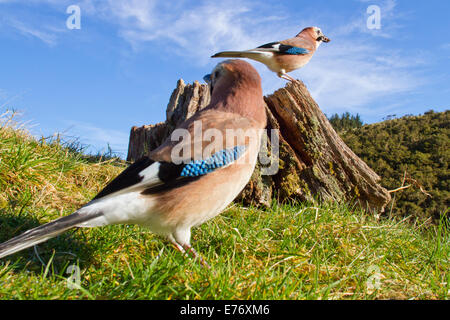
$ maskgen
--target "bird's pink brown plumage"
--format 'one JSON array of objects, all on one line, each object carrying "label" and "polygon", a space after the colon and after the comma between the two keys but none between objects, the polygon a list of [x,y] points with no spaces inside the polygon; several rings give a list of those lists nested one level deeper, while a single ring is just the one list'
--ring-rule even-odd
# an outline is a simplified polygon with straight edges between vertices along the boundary
[{"label": "bird's pink brown plumage", "polygon": [[310,60],[319,46],[321,42],[328,42],[331,40],[326,37],[318,27],[308,27],[299,32],[295,37],[280,41],[271,42],[250,50],[240,51],[225,51],[214,54],[212,58],[225,57],[231,57],[248,58],[263,63],[272,71],[276,73],[281,78],[295,82],[296,80],[287,74],[306,65]]},{"label": "bird's pink brown plumage", "polygon": [[[146,226],[155,233],[168,238],[180,251],[187,252],[199,259],[199,256],[190,245],[190,229],[216,216],[239,194],[249,180],[254,169],[259,151],[260,135],[231,145],[235,154],[230,156],[227,140],[227,149],[220,149],[227,155],[221,162],[214,158],[213,163],[217,165],[213,170],[206,173],[188,171],[192,174],[182,174],[188,166],[177,163],[171,163],[171,151],[174,145],[170,139],[159,148],[131,165],[107,186],[91,201],[72,214],[35,228],[0,244],[0,258],[4,257],[47,240],[75,227],[94,227],[122,223]],[[202,122],[202,133],[211,128],[221,133],[229,129],[241,130],[247,129],[263,131],[266,121],[260,78],[255,69],[245,62],[232,60],[219,64],[217,68],[223,71],[217,77],[213,91],[211,104],[190,119],[177,129],[186,129],[192,134],[193,122],[198,121]],[[202,265],[209,265],[200,257]],[[241,164],[240,158],[249,158]],[[206,158],[211,159],[210,154],[206,154]],[[242,150],[237,156],[236,150]]]},{"label": "bird's pink brown plumage", "polygon": [[[152,198],[155,211],[160,214],[159,219],[165,223],[168,229],[175,229],[183,225],[191,226],[198,225],[220,213],[239,193],[246,185],[254,169],[260,145],[262,131],[266,126],[266,114],[261,85],[261,78],[255,69],[248,63],[242,60],[228,60],[222,63],[223,72],[220,78],[214,85],[210,105],[183,123],[179,127],[187,130],[194,137],[194,122],[201,121],[203,133],[209,129],[215,129],[222,133],[222,137],[226,138],[226,130],[255,130],[259,133],[246,138],[247,149],[244,155],[244,161],[233,163],[227,167],[207,175],[198,180],[176,189],[163,192]],[[171,151],[175,142],[169,140],[149,154],[151,158],[158,161],[171,161]],[[218,147],[210,149],[212,154],[222,146],[230,143],[226,141],[217,141],[213,141],[218,143]],[[195,155],[195,148],[192,142],[191,149],[191,155]],[[212,141],[203,141],[203,147],[209,145]]]},{"label": "bird's pink brown plumage", "polygon": [[222,63],[225,74],[220,79],[214,86],[214,89],[210,105],[204,110],[212,109],[236,114],[246,118],[254,120],[258,122],[258,126],[262,128],[266,126],[266,115],[264,105],[263,95],[261,85],[261,77],[253,66],[242,60],[235,59],[233,60],[228,60]]}]

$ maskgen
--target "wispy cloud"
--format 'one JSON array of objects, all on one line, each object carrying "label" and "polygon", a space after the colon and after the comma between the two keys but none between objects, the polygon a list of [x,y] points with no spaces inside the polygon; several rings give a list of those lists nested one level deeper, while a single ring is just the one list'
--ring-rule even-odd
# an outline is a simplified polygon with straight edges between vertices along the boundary
[{"label": "wispy cloud", "polygon": [[381,20],[381,29],[371,29],[367,28],[367,21],[368,15],[366,10],[363,10],[349,21],[335,28],[334,33],[337,35],[344,35],[356,32],[369,35],[376,37],[388,38],[392,38],[397,31],[401,28],[400,20],[404,19],[408,12],[399,13],[396,9],[397,7],[397,0],[379,0],[375,1],[371,0],[359,0],[357,1],[368,5],[376,5],[380,8]]},{"label": "wispy cloud", "polygon": [[[68,32],[65,27],[66,7],[67,0],[0,0],[1,9],[0,12],[0,26],[2,30],[10,33],[11,30],[13,34],[19,34],[26,37],[37,39],[51,47],[55,47],[58,43],[61,33]],[[52,10],[39,10],[44,6],[49,6]]]},{"label": "wispy cloud", "polygon": [[[311,16],[298,16],[304,13],[293,13],[281,5],[265,4],[261,2],[249,0],[239,1],[235,0],[190,2],[184,1],[173,3],[155,0],[83,0],[79,2],[83,15],[100,20],[114,27],[119,37],[123,39],[135,50],[150,50],[148,44],[153,45],[156,50],[185,59],[191,63],[201,66],[211,63],[210,55],[217,51],[247,49],[264,43],[292,36],[302,27],[316,23]],[[426,52],[407,52],[392,48],[378,40],[388,41],[402,35],[402,21],[407,18],[407,12],[398,13],[396,0],[380,0],[374,1],[381,8],[382,20],[382,30],[369,30],[366,25],[367,14],[365,10],[365,4],[373,4],[373,1],[358,0],[359,6],[343,24],[341,16],[326,25],[327,34],[333,39],[331,43],[320,48],[311,62],[304,68],[293,73],[294,76],[304,80],[314,97],[326,112],[345,110],[369,113],[373,112],[373,104],[382,97],[393,96],[414,90],[427,81],[426,77],[420,75],[420,68],[426,64],[425,59]],[[52,31],[48,28],[33,28],[16,22],[15,28],[24,34],[38,38],[50,45],[54,45],[57,40],[57,31]],[[262,65],[254,62],[263,79],[264,92],[269,93],[284,84],[284,80],[279,79]],[[34,4],[41,3],[60,8],[70,4],[68,0],[32,0]],[[328,16],[336,18],[334,12],[328,12]]]},{"label": "wispy cloud", "polygon": [[[382,37],[388,39],[399,36],[401,27],[399,20],[404,19],[404,15],[399,15],[396,11],[397,4],[395,0],[377,1],[380,6],[384,24],[380,30],[369,30],[366,25],[367,15],[362,14],[354,20],[350,20],[347,24],[343,24],[332,31],[334,40],[325,48],[320,48],[316,55],[315,61],[296,73],[302,77],[310,84],[311,93],[327,112],[345,110],[367,114],[373,114],[373,112],[382,112],[381,107],[374,111],[373,104],[382,97],[393,96],[414,90],[428,81],[425,77],[421,76],[420,69],[426,65],[426,51],[406,52],[376,42],[377,37]],[[367,0],[359,1],[369,3]]]},{"label": "wispy cloud", "polygon": [[[421,74],[421,69],[427,65],[427,51],[406,52],[376,41],[380,37],[387,39],[398,36],[401,25],[396,19],[396,1],[392,0],[379,1],[384,20],[387,26],[382,28],[383,32],[377,32],[367,29],[366,22],[366,11],[362,10],[356,18],[350,20],[346,23],[328,27],[326,34],[332,38],[332,42],[321,46],[309,64],[303,68],[292,73],[292,75],[304,81],[308,87],[312,95],[326,113],[335,112],[350,111],[372,116],[389,109],[389,106],[380,106],[375,109],[374,105],[380,98],[391,97],[415,90],[430,80]],[[266,68],[257,67],[263,78],[263,86],[266,93],[272,92],[282,85],[284,81],[275,78]]]},{"label": "wispy cloud", "polygon": [[321,106],[329,110],[345,109],[351,111],[365,112],[370,111],[370,104],[382,97],[393,95],[413,90],[426,81],[423,77],[418,77],[415,69],[424,63],[420,56],[407,58],[399,56],[395,51],[384,50],[382,57],[378,58],[373,54],[382,50],[377,44],[363,45],[342,39],[341,43],[332,45],[317,54],[313,63],[294,73],[305,80],[309,85],[312,94],[318,101]]},{"label": "wispy cloud", "polygon": [[219,2],[203,1],[199,3],[189,3],[183,2],[176,4],[150,0],[132,1],[118,0],[110,1],[97,7],[97,12],[106,19],[111,21],[112,16],[118,24],[120,36],[131,44],[135,49],[139,49],[140,45],[149,42],[159,42],[160,47],[167,51],[186,57],[195,58],[198,64],[206,64],[209,60],[209,56],[221,47],[233,47],[239,49],[244,49],[248,46],[256,45],[270,33],[277,36],[266,22],[281,19],[275,14],[267,15],[259,14],[256,3],[245,1],[227,0]]},{"label": "wispy cloud", "polygon": [[[394,37],[401,24],[397,23],[396,0],[378,1],[385,26],[379,31],[369,30],[366,25],[367,12],[363,11],[357,17],[332,29],[333,42],[328,46],[321,47],[311,63],[294,74],[308,84],[313,96],[328,110],[342,109],[364,111],[360,109],[381,97],[406,92],[415,88],[425,80],[414,75],[413,69],[424,64],[419,52],[414,56],[381,46],[372,41],[371,36],[387,38]],[[287,31],[297,28],[292,24],[293,17],[286,13],[275,10],[269,15],[258,12],[256,3],[248,1],[238,3],[232,0],[219,3],[203,2],[188,9],[178,10],[172,7],[167,7],[156,1],[116,1],[108,1],[107,10],[118,18],[120,35],[136,48],[143,43],[161,40],[166,42],[171,51],[186,58],[194,58],[201,64],[209,62],[209,54],[224,49],[246,49],[258,45],[263,41],[276,40],[291,36]],[[258,71],[262,73],[265,92],[270,92],[284,84],[261,65],[257,65]],[[285,28],[267,29],[275,23],[267,23],[267,20],[282,19]]]},{"label": "wispy cloud", "polygon": [[27,36],[31,36],[37,38],[50,46],[55,46],[56,44],[56,35],[51,33],[40,30],[37,28],[25,25],[25,24],[15,19],[9,19],[9,25],[18,30],[22,34]]},{"label": "wispy cloud", "polygon": [[89,145],[87,151],[92,153],[105,152],[108,145],[110,146],[113,152],[125,157],[127,150],[126,150],[129,140],[129,133],[114,129],[106,128],[102,128],[92,123],[76,121],[64,121],[68,127],[68,129],[64,131],[63,135],[73,137],[82,137],[83,144]]}]

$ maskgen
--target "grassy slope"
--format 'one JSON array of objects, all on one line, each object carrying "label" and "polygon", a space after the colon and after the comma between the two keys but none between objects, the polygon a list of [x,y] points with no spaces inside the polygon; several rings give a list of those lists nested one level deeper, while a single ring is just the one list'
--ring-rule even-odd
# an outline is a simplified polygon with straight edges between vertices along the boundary
[{"label": "grassy slope", "polygon": [[[439,219],[446,211],[450,203],[449,165],[450,161],[450,111],[438,113],[429,112],[421,116],[406,116],[402,118],[380,122],[340,133],[341,137],[353,151],[381,176],[381,184],[389,190],[397,189],[401,184],[407,172],[405,184],[412,187],[395,194],[395,205],[391,214],[404,217],[412,215],[423,220],[430,218]],[[420,192],[422,187],[425,192]]]},{"label": "grassy slope", "polygon": [[[336,204],[325,204],[318,208],[305,204],[275,206],[265,211],[237,206],[230,207],[224,214],[193,230],[193,244],[212,266],[212,271],[203,268],[196,262],[186,258],[165,242],[138,226],[115,226],[70,232],[38,246],[39,256],[29,249],[0,261],[0,299],[78,299],[82,298],[135,299],[312,299],[434,298],[449,299],[449,254],[450,244],[448,228],[442,223],[437,227],[414,226],[405,221],[381,220],[365,215],[358,209]],[[103,186],[123,169],[123,165],[112,163],[90,163],[57,144],[41,144],[30,138],[25,132],[11,129],[3,124],[0,129],[0,242],[29,228],[69,213],[95,195]],[[70,265],[77,265],[81,271],[81,289],[67,287],[67,271]],[[370,289],[369,279],[379,279],[379,290]]]}]

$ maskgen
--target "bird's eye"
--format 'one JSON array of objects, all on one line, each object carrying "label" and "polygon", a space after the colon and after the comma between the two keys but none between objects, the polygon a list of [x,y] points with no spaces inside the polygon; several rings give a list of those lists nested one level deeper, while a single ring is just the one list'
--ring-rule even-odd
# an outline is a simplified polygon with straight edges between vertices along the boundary
[{"label": "bird's eye", "polygon": [[213,76],[215,77],[213,78],[217,78],[219,75],[219,71],[215,71]]},{"label": "bird's eye", "polygon": [[319,36],[321,33],[321,32],[322,31],[318,30],[316,31]]}]

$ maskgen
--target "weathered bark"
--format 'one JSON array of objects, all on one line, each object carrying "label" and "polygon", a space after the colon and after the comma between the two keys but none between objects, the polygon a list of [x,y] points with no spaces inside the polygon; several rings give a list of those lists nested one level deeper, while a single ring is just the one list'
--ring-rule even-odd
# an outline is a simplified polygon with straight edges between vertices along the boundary
[{"label": "weathered bark", "polygon": [[[279,150],[279,170],[273,175],[262,175],[264,165],[258,165],[250,181],[237,200],[246,204],[269,205],[274,196],[280,201],[291,199],[303,201],[331,200],[336,201],[358,201],[368,210],[383,211],[390,198],[389,192],[379,185],[380,177],[349,149],[336,133],[327,119],[310,95],[304,84],[300,82],[290,83],[265,98],[268,121],[267,131],[269,139],[262,147],[272,152],[272,129],[278,130]],[[134,161],[159,146],[178,124],[190,117],[196,112],[206,107],[210,99],[208,87],[197,82],[187,85],[180,79],[167,107],[167,118],[166,122],[151,126],[133,127],[131,131],[128,156],[127,161]]]},{"label": "weathered bark", "polygon": [[140,127],[133,126],[131,130],[128,150],[127,161],[133,162],[158,147],[172,132],[178,125],[209,104],[210,98],[210,93],[207,86],[196,81],[192,84],[185,84],[181,78],[177,83],[177,87],[173,92],[168,103],[166,111],[166,121],[155,125],[148,125]]},{"label": "weathered bark", "polygon": [[302,82],[288,84],[285,88],[280,89],[273,94],[265,98],[267,105],[279,123],[281,134],[293,150],[297,159],[300,163],[300,169],[295,177],[284,176],[280,173],[281,183],[286,182],[289,186],[282,189],[289,193],[284,196],[310,200],[312,196],[323,200],[348,201],[357,199],[365,206],[372,209],[382,209],[391,200],[388,191],[379,185],[380,177],[363,161],[351,151],[334,130],[328,120],[310,95]]}]

